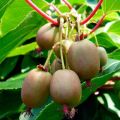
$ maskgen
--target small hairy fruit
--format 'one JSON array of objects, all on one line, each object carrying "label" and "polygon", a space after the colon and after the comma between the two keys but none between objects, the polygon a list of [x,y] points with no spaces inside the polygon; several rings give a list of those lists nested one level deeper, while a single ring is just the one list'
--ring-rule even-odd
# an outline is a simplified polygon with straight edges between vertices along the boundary
[{"label": "small hairy fruit", "polygon": [[71,46],[69,50],[67,55],[68,63],[71,69],[77,73],[81,79],[85,80],[89,80],[97,74],[99,70],[100,66],[99,55],[96,47],[91,41],[85,40],[81,40],[83,41],[74,42]]},{"label": "small hairy fruit", "polygon": [[[69,49],[73,42],[72,40],[62,40],[62,47],[63,55],[65,56],[67,53]],[[54,50],[54,51],[57,57],[60,58],[60,42],[59,42],[55,45]]]},{"label": "small hairy fruit", "polygon": [[38,107],[44,103],[47,99],[49,95],[50,82],[52,77],[50,73],[48,72],[41,71],[37,69],[34,69],[30,71],[26,77],[23,83],[22,89],[21,91],[21,95],[23,103],[27,105],[29,107],[33,108]]},{"label": "small hairy fruit", "polygon": [[53,62],[51,66],[51,70],[52,74],[56,72],[57,70],[62,69],[62,64],[60,59],[56,58]]},{"label": "small hairy fruit", "polygon": [[54,44],[55,43],[59,41],[59,28],[55,26],[52,26],[52,24],[48,23],[47,24],[40,28],[37,34],[36,38],[37,44],[38,44],[40,48],[44,49],[48,49],[47,50],[52,48],[52,47]]},{"label": "small hairy fruit", "polygon": [[106,50],[102,47],[97,47],[99,54],[100,61],[100,65],[101,67],[105,65],[107,62],[108,57],[107,54]]},{"label": "small hairy fruit", "polygon": [[50,84],[50,93],[54,101],[63,105],[67,105],[73,107],[77,106],[80,103],[82,91],[81,86],[80,80],[78,76],[74,71],[65,69],[64,70],[60,70],[56,71],[53,75],[53,77]]}]

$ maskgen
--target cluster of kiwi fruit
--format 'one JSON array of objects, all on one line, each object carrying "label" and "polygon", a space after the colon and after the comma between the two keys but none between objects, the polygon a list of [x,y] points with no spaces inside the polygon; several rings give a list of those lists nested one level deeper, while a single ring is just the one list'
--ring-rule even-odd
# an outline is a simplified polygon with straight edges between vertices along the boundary
[{"label": "cluster of kiwi fruit", "polygon": [[[40,48],[48,50],[52,49],[53,51],[56,55],[56,57],[52,64],[50,65],[51,69],[47,71],[42,70],[44,69],[36,68],[34,69],[29,72],[24,81],[23,84],[21,92],[22,101],[29,107],[32,108],[40,107],[41,105],[45,103],[45,102],[49,96],[50,95],[54,101],[62,105],[67,105],[71,107],[75,107],[79,105],[81,100],[82,94],[82,89],[81,82],[83,82],[91,79],[99,72],[100,68],[104,66],[106,64],[107,60],[107,55],[106,51],[103,47],[99,47],[94,44],[94,43],[87,39],[79,40],[75,40],[76,36],[78,32],[78,29],[74,28],[77,32],[74,31],[74,35],[72,37],[66,38],[65,37],[65,29],[64,25],[66,24],[66,20],[64,20],[62,31],[62,36],[60,36],[60,27],[48,23],[40,28],[37,34],[36,41]],[[62,57],[60,53],[60,48],[62,51],[63,55]],[[64,61],[65,67],[66,68],[63,68],[63,63]],[[62,38],[62,40],[59,39]],[[63,57],[63,60],[61,58]]]}]

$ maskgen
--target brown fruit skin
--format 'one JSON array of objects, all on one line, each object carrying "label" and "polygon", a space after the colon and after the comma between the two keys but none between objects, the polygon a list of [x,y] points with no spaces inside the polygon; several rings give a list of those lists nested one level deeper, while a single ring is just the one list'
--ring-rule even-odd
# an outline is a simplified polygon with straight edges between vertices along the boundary
[{"label": "brown fruit skin", "polygon": [[55,26],[53,26],[49,23],[47,23],[47,24],[40,28],[37,34],[36,38],[37,44],[38,44],[40,48],[48,50],[51,49],[54,44],[55,43],[59,41],[59,28]]},{"label": "brown fruit skin", "polygon": [[56,72],[57,70],[62,69],[62,64],[60,59],[56,58],[53,62],[51,66],[51,72],[52,74]]},{"label": "brown fruit skin", "polygon": [[99,54],[100,61],[100,65],[101,67],[104,66],[107,62],[108,58],[106,50],[102,47],[97,47]]},{"label": "brown fruit skin", "polygon": [[78,76],[74,71],[65,69],[64,70],[60,70],[56,71],[53,75],[53,77],[50,84],[50,93],[54,101],[58,103],[63,105],[67,105],[71,107],[75,107],[75,106],[79,105],[81,98],[82,92],[80,80]]},{"label": "brown fruit skin", "polygon": [[72,44],[68,52],[67,56],[69,67],[78,74],[81,79],[85,80],[89,80],[95,76],[99,71],[100,66],[99,55],[96,47],[91,41],[85,40],[81,40],[83,41],[79,41]]},{"label": "brown fruit skin", "polygon": [[[62,40],[63,48],[63,52],[64,58],[67,53],[69,49],[73,42],[72,40]],[[61,58],[60,55],[60,42],[58,43],[57,44],[54,48],[54,51],[57,57],[60,58]]]},{"label": "brown fruit skin", "polygon": [[44,104],[44,103],[47,99],[49,95],[50,82],[52,78],[52,75],[48,72],[40,71],[36,69],[34,69],[30,71],[26,77],[23,83],[22,89],[21,92],[21,96],[23,103],[27,105],[28,107],[33,108],[39,107],[40,105]]}]

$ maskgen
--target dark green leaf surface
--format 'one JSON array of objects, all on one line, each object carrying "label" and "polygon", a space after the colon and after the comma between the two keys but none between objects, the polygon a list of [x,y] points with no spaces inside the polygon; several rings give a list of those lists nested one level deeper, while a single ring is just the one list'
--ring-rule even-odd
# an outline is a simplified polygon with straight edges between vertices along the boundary
[{"label": "dark green leaf surface", "polygon": [[12,57],[14,58],[9,58],[5,60],[5,61],[0,64],[0,79],[5,79],[6,76],[7,78],[7,76],[15,67],[18,60],[18,57]]},{"label": "dark green leaf surface", "polygon": [[24,106],[21,101],[21,98],[20,91],[2,91],[4,92],[0,92],[0,119],[5,120],[4,116],[5,117],[7,117],[9,115],[21,112],[22,111],[23,111]]}]

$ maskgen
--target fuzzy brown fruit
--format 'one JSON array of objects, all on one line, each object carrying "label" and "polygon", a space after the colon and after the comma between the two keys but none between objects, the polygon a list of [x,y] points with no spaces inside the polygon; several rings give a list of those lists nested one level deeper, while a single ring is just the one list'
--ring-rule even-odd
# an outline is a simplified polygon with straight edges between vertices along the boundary
[{"label": "fuzzy brown fruit", "polygon": [[85,40],[81,40],[83,41],[74,42],[71,46],[68,52],[67,59],[68,59],[68,63],[71,69],[75,71],[79,76],[81,79],[85,80],[89,80],[96,75],[99,71],[100,66],[99,55],[96,47],[91,41]]},{"label": "fuzzy brown fruit", "polygon": [[67,105],[73,107],[77,106],[78,105],[79,105],[81,98],[82,91],[81,86],[80,80],[78,76],[74,71],[65,69],[64,70],[60,70],[56,71],[53,75],[53,77],[50,84],[50,93],[54,101],[63,105]]},{"label": "fuzzy brown fruit", "polygon": [[53,26],[49,23],[47,23],[47,24],[40,28],[37,34],[36,38],[37,44],[38,44],[40,48],[44,49],[48,49],[47,50],[52,48],[52,47],[54,44],[55,43],[59,41],[59,27]]},{"label": "fuzzy brown fruit", "polygon": [[107,62],[108,58],[106,50],[102,47],[97,47],[99,54],[100,61],[100,65],[101,67],[104,66]]},{"label": "fuzzy brown fruit", "polygon": [[21,91],[21,95],[23,103],[27,105],[28,107],[33,108],[39,107],[40,105],[44,104],[44,103],[47,99],[49,95],[50,82],[52,77],[50,73],[48,72],[41,71],[37,69],[34,69],[30,71],[26,77],[23,83],[22,89]]},{"label": "fuzzy brown fruit", "polygon": [[60,59],[56,58],[53,62],[51,66],[51,72],[52,74],[56,72],[57,70],[62,69],[62,64]]},{"label": "fuzzy brown fruit", "polygon": [[[73,42],[72,40],[62,40],[62,49],[64,57],[65,57],[65,56],[67,53],[69,49]],[[60,42],[59,42],[55,45],[54,50],[54,51],[57,57],[60,58]]]}]

